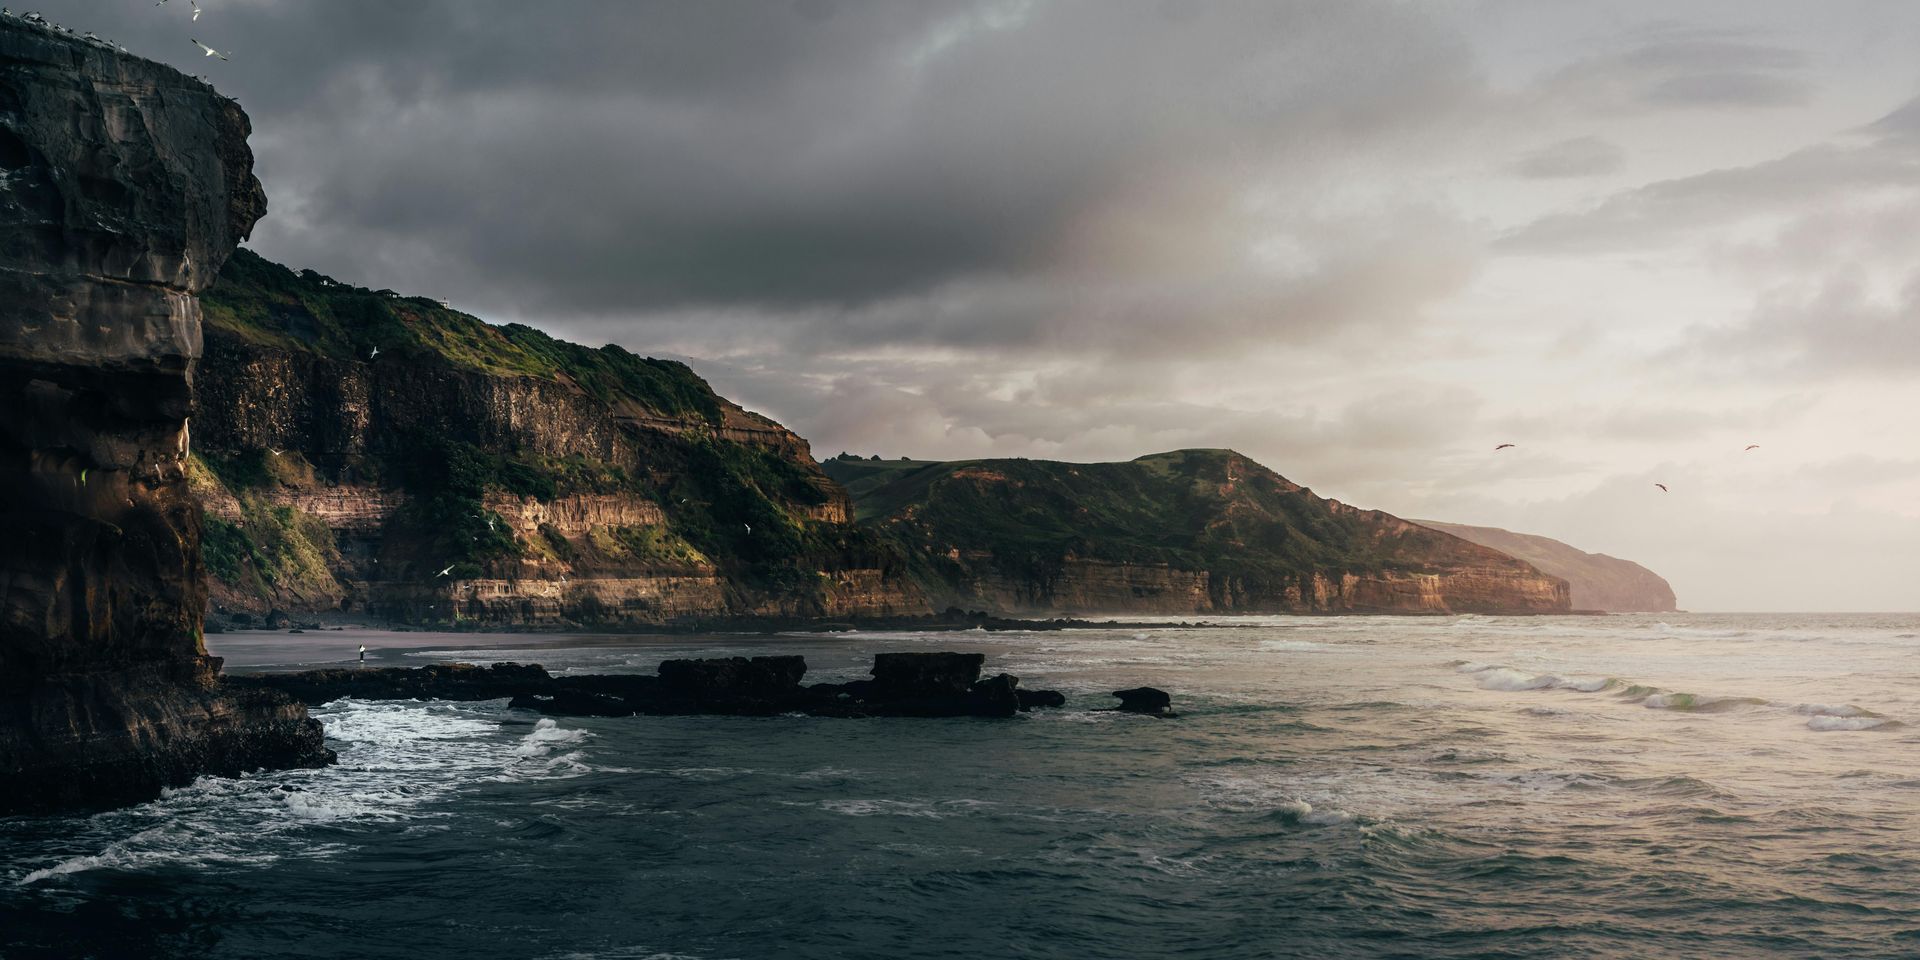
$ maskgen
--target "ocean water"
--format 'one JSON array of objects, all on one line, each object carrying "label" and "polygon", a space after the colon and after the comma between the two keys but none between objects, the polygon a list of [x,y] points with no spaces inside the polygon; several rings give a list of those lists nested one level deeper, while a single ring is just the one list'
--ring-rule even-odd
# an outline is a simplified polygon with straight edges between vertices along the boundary
[{"label": "ocean water", "polygon": [[[484,704],[338,702],[316,710],[342,758],[337,768],[202,781],[140,807],[86,817],[0,819],[0,957],[646,958],[1897,957],[1920,954],[1920,616],[1663,615],[1592,618],[1283,618],[1238,620],[1225,629],[675,638],[342,634],[215,636],[232,669],[278,669],[341,658],[364,640],[379,663],[517,659],[580,672],[649,671],[666,656],[803,652],[816,680],[859,676],[874,651],[976,649],[1027,685],[1067,691],[1069,707],[1010,720],[643,718],[554,720]],[[1100,712],[1111,690],[1142,683],[1172,690],[1184,718],[1165,721]]]}]

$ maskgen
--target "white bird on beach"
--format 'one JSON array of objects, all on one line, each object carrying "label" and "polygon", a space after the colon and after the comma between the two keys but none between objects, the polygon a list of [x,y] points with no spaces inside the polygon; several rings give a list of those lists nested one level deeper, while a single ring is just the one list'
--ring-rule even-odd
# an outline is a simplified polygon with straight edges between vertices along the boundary
[{"label": "white bird on beach", "polygon": [[226,55],[203,43],[195,39],[190,38],[192,43],[204,51],[205,56],[211,57],[216,56],[225,61],[230,59]]}]

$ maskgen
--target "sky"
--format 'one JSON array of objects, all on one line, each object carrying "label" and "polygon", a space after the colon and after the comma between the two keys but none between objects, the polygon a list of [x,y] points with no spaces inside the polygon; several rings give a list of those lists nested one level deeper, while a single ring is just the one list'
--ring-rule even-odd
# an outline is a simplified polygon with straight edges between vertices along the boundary
[{"label": "sky", "polygon": [[[259,0],[189,0],[45,0],[47,16],[208,78],[246,107],[270,208],[249,245],[268,257],[376,288],[442,297],[483,318],[688,361],[722,393],[810,438],[816,452],[941,459],[1000,456],[1112,461],[1180,447],[1232,447],[1326,496],[1400,515],[1508,527],[1646,563],[1694,610],[1920,611],[1920,76],[1920,5],[1903,2],[1206,2],[1202,0],[766,0],[762,2]],[[230,62],[200,58],[194,38],[230,54]]]}]

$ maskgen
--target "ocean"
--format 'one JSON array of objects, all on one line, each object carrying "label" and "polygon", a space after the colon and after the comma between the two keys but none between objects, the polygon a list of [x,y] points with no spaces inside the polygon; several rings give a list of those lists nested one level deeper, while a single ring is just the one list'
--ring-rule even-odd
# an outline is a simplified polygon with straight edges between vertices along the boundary
[{"label": "ocean", "polygon": [[[345,661],[362,641],[380,665],[519,659],[567,672],[650,672],[665,657],[804,653],[812,681],[861,677],[873,653],[892,650],[984,651],[988,669],[1069,693],[1068,707],[1005,720],[718,718],[548,719],[495,704],[338,702],[316,710],[341,761],[333,768],[203,780],[142,806],[85,817],[0,819],[0,957],[702,958],[1605,958],[1904,957],[1920,951],[1920,615],[1666,615],[1548,618],[1247,618],[1216,629],[646,637],[343,633],[209,637],[235,672]],[[1145,684],[1172,691],[1179,720],[1106,713],[1114,689]]]}]

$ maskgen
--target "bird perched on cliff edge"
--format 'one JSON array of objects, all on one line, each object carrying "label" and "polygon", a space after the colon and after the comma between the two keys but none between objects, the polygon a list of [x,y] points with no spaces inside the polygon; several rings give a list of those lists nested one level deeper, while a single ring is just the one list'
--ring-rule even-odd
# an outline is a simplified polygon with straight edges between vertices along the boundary
[{"label": "bird perched on cliff edge", "polygon": [[192,43],[204,51],[205,56],[216,56],[225,61],[230,59],[228,56],[195,39],[190,38]]}]

